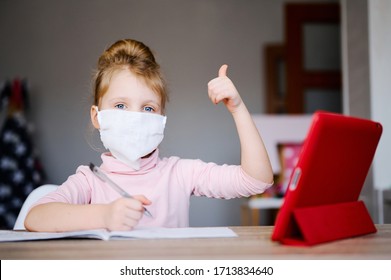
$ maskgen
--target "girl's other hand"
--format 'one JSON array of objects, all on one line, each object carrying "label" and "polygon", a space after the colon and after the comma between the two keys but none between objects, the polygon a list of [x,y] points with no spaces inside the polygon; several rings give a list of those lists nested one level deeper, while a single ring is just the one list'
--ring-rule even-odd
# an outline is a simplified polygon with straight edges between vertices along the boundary
[{"label": "girl's other hand", "polygon": [[208,93],[209,97],[214,104],[218,104],[219,102],[223,101],[228,110],[233,114],[242,103],[242,100],[236,88],[231,80],[227,76],[227,71],[228,65],[222,65],[219,70],[218,77],[212,80],[208,84]]},{"label": "girl's other hand", "polygon": [[108,204],[103,218],[107,229],[111,231],[124,231],[131,230],[137,225],[139,221],[142,217],[144,210],[143,205],[148,205],[152,203],[144,196],[140,195],[133,198],[120,198]]}]

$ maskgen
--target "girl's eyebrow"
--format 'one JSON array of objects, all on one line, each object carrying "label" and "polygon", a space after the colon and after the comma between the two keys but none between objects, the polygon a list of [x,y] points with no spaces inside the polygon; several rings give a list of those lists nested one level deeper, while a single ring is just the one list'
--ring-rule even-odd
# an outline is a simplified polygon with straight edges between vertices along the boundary
[{"label": "girl's eyebrow", "polygon": [[161,107],[160,103],[154,100],[150,99],[151,100],[145,100],[145,103],[148,104],[152,103],[152,104],[156,106]]},{"label": "girl's eyebrow", "polygon": [[108,98],[108,102],[122,102],[127,101],[129,100],[125,97],[114,97],[109,99]]}]

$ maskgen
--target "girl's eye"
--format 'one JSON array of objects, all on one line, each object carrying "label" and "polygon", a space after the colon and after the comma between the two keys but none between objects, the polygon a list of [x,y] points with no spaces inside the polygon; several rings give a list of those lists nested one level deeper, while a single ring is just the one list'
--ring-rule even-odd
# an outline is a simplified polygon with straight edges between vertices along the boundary
[{"label": "girl's eye", "polygon": [[126,109],[126,106],[123,104],[118,104],[114,106],[116,107],[114,108],[121,109],[123,109],[121,110]]},{"label": "girl's eye", "polygon": [[144,109],[144,111],[149,112],[154,112],[155,111],[153,107],[147,106],[145,106]]}]

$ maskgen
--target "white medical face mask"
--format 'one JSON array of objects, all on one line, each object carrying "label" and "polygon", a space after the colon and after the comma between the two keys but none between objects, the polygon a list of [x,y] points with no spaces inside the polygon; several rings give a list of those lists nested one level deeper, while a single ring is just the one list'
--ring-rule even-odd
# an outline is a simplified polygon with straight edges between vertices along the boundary
[{"label": "white medical face mask", "polygon": [[101,140],[106,149],[108,149],[114,157],[136,170],[140,169],[140,158],[147,155],[156,149],[163,139],[164,135],[164,130],[166,122],[166,117],[158,114],[136,112],[114,109],[116,110],[106,110],[98,111],[97,106],[96,108],[98,115],[99,128]]}]

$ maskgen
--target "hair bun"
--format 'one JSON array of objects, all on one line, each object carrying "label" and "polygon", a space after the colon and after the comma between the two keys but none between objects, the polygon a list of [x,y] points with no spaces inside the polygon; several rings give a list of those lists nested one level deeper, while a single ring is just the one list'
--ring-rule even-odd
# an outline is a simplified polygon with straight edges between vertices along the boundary
[{"label": "hair bun", "polygon": [[146,45],[141,42],[135,40],[129,39],[124,39],[116,42],[107,49],[100,57],[98,61],[98,69],[106,68],[111,65],[127,65],[133,68],[132,65],[136,68],[141,67],[144,71],[150,68],[156,69],[157,65],[156,61],[152,52]]}]

